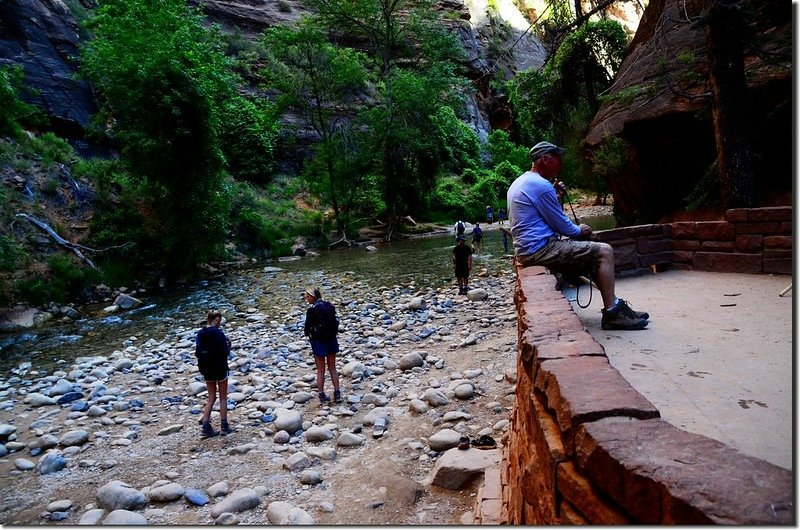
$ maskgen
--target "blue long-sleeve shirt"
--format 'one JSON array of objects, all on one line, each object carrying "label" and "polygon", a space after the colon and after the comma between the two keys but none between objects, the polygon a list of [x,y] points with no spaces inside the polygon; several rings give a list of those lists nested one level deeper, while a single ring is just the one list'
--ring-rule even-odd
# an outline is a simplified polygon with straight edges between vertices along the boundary
[{"label": "blue long-sleeve shirt", "polygon": [[527,171],[514,181],[507,192],[507,202],[510,225],[516,255],[529,255],[543,247],[550,239],[561,235],[575,238],[581,234],[580,228],[567,217],[558,201],[553,184],[534,171]]}]

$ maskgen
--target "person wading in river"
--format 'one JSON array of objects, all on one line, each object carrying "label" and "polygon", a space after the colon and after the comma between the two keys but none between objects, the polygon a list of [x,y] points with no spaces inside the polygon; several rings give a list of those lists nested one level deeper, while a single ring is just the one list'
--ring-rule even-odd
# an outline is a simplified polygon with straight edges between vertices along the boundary
[{"label": "person wading in river", "polygon": [[471,247],[465,244],[466,239],[464,235],[459,235],[457,238],[457,245],[453,248],[452,255],[452,262],[459,289],[459,294],[467,294],[469,289],[468,284],[469,273],[473,265],[473,259],[472,257],[473,251]]},{"label": "person wading in river", "polygon": [[307,309],[304,334],[309,337],[314,357],[316,368],[316,381],[320,402],[325,403],[331,400],[324,392],[325,370],[327,364],[334,390],[334,401],[340,403],[342,398],[339,386],[339,380],[336,368],[336,354],[339,350],[337,337],[338,331],[338,320],[336,316],[335,307],[330,303],[323,300],[319,289],[309,287],[304,294],[305,300],[311,306]]},{"label": "person wading in river", "polygon": [[220,399],[220,409],[221,431],[225,435],[233,432],[227,421],[227,407],[228,379],[229,370],[228,363],[228,355],[230,351],[231,343],[220,328],[222,319],[221,313],[216,310],[210,310],[207,315],[207,325],[197,333],[195,354],[198,360],[198,367],[205,380],[207,391],[207,397],[202,416],[202,438],[217,436],[219,432],[214,430],[209,421],[218,391]]}]

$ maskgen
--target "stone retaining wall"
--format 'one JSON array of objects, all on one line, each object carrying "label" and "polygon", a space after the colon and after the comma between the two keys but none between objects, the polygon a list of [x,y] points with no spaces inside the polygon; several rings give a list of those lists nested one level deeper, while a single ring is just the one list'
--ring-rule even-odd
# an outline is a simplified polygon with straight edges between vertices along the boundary
[{"label": "stone retaining wall", "polygon": [[725,212],[724,221],[680,222],[619,228],[598,232],[592,239],[606,242],[615,248],[615,263],[617,272],[622,274],[666,266],[678,269],[702,270],[720,272],[792,274],[792,207],[771,207],[752,209],[732,209]]},{"label": "stone retaining wall", "polygon": [[[756,458],[750,457],[718,441],[681,430],[661,419],[659,411],[611,366],[602,346],[587,332],[572,307],[556,287],[556,279],[541,267],[518,268],[515,294],[518,316],[518,353],[516,401],[502,455],[501,469],[500,520],[507,524],[738,524],[742,525],[795,524],[793,472]],[[623,228],[598,233],[597,239],[606,241],[616,248],[618,269],[631,272],[664,265],[687,269],[766,273],[791,273],[791,208],[767,208],[754,210],[728,210],[724,221],[680,223]]]}]

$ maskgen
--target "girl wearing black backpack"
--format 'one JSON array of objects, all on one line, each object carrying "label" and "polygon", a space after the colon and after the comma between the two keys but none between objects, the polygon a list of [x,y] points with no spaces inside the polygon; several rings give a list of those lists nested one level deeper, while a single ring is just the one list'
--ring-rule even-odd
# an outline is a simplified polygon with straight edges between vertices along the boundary
[{"label": "girl wearing black backpack", "polygon": [[331,401],[324,391],[325,371],[326,363],[334,388],[334,401],[340,403],[342,399],[339,384],[338,374],[336,370],[336,354],[339,350],[337,337],[338,329],[338,320],[336,316],[335,307],[329,302],[323,300],[319,289],[309,287],[304,294],[305,299],[310,306],[307,310],[304,330],[304,334],[309,337],[316,365],[316,381],[320,402],[325,403]]},{"label": "girl wearing black backpack", "polygon": [[213,429],[210,423],[210,416],[219,391],[221,428],[222,434],[229,434],[233,432],[227,421],[227,406],[228,376],[229,370],[228,361],[231,345],[230,341],[221,329],[222,314],[216,310],[209,310],[207,316],[207,325],[197,333],[195,354],[198,360],[198,368],[204,378],[207,389],[207,397],[202,416],[202,438],[217,436],[219,432]]}]

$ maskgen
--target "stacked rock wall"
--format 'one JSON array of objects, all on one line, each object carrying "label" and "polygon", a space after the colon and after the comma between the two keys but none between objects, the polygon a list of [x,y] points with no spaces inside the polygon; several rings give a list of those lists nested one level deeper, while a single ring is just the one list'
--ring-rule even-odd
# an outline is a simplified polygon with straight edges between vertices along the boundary
[{"label": "stacked rock wall", "polygon": [[653,268],[670,267],[675,269],[762,274],[792,274],[792,207],[771,207],[749,209],[732,209],[727,211],[723,221],[681,222],[635,226],[608,230],[596,233],[595,240],[607,242],[615,248],[615,270],[623,275]]},{"label": "stacked rock wall", "polygon": [[[661,419],[659,411],[611,366],[602,346],[586,331],[567,300],[556,287],[556,279],[541,267],[518,268],[515,298],[518,314],[518,354],[516,400],[501,464],[501,522],[511,524],[738,524],[742,525],[795,524],[793,472],[756,458],[750,457],[718,441],[681,430]],[[767,272],[784,267],[775,260],[791,260],[791,209],[730,210],[723,223],[680,223],[618,229],[597,234],[618,249],[618,263],[630,271],[666,264],[714,271],[721,262],[737,268],[736,263],[750,264],[743,272]]]}]

